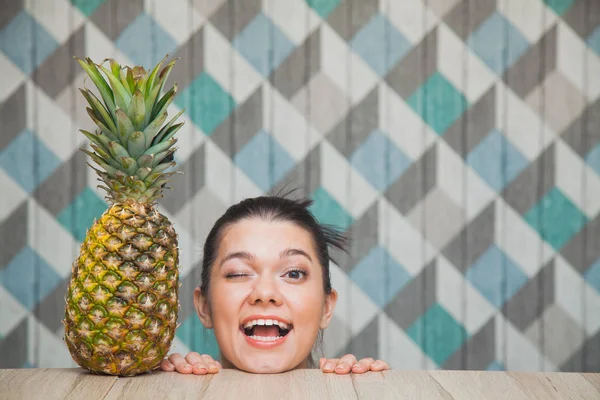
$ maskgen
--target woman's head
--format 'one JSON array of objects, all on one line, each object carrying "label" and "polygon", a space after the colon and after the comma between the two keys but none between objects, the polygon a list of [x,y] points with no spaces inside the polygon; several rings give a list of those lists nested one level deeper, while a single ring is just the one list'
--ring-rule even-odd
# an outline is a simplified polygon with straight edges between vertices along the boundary
[{"label": "woman's head", "polygon": [[216,222],[207,237],[204,248],[201,284],[196,290],[194,300],[200,318],[205,327],[213,329],[223,357],[222,365],[258,373],[272,373],[308,367],[311,352],[321,330],[329,324],[337,298],[337,293],[331,286],[329,267],[329,246],[344,249],[345,239],[333,229],[319,224],[309,211],[311,200],[295,200],[274,196],[265,196],[244,200],[228,209]]}]

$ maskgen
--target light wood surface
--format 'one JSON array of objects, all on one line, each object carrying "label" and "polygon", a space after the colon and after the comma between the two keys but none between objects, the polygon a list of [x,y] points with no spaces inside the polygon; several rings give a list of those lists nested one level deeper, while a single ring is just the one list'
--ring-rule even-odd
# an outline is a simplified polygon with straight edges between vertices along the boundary
[{"label": "light wood surface", "polygon": [[580,399],[600,400],[600,374],[578,373],[491,372],[479,371],[401,371],[397,370],[340,376],[331,374],[324,374],[317,370],[302,370],[273,375],[257,375],[231,370],[224,370],[215,375],[197,376],[159,371],[135,377],[123,378],[94,375],[80,369],[2,369],[0,373],[0,399],[145,399],[233,399],[252,398],[281,400],[286,399],[417,399],[446,400],[461,399],[468,400],[501,399],[505,400],[528,399]]}]

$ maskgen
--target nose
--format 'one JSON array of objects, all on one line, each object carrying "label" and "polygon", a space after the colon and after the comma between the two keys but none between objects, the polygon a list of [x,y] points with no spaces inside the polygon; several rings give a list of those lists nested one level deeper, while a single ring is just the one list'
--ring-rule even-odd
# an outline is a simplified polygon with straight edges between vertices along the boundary
[{"label": "nose", "polygon": [[256,280],[251,293],[249,299],[250,304],[254,305],[259,303],[268,304],[273,304],[277,306],[283,303],[282,295],[273,279],[265,274],[261,276]]}]

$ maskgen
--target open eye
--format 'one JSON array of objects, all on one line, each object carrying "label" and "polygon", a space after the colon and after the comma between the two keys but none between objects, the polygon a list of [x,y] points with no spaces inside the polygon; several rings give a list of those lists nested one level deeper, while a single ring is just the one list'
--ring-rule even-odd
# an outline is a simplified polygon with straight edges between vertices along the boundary
[{"label": "open eye", "polygon": [[297,268],[295,268],[286,272],[286,276],[292,279],[293,280],[299,280],[304,278],[307,276],[307,272],[305,270]]}]

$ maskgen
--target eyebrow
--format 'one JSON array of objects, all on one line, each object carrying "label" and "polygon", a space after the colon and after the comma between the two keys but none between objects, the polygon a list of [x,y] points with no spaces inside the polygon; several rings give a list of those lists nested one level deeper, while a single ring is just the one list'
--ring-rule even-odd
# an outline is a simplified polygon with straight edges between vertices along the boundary
[{"label": "eyebrow", "polygon": [[[228,261],[232,259],[242,259],[248,261],[254,261],[254,256],[250,253],[246,251],[239,251],[230,253],[225,257],[224,257],[220,263],[220,267],[221,266]],[[301,249],[293,248],[288,248],[279,253],[280,258],[288,257],[298,255],[306,257],[309,261],[313,261],[309,254]]]},{"label": "eyebrow", "polygon": [[296,255],[300,255],[306,257],[309,261],[313,261],[309,254],[306,252],[300,249],[294,248],[289,248],[284,250],[279,254],[280,258],[292,256]]}]

